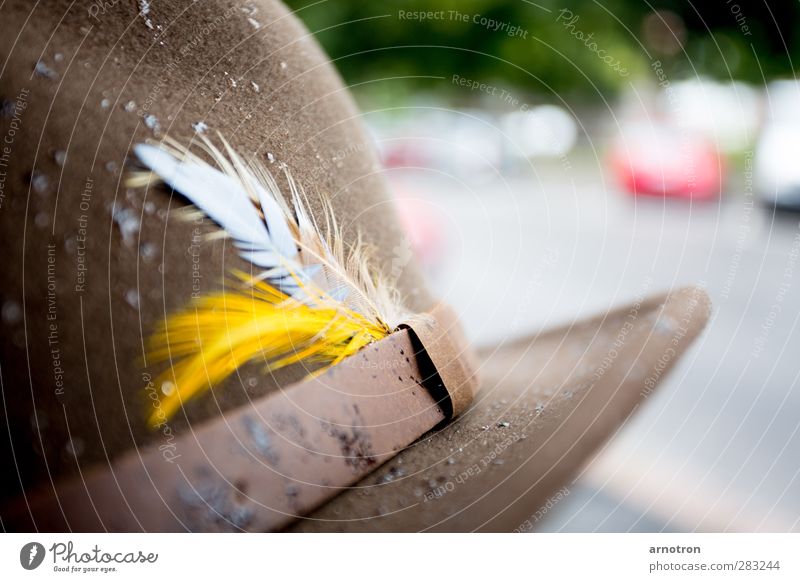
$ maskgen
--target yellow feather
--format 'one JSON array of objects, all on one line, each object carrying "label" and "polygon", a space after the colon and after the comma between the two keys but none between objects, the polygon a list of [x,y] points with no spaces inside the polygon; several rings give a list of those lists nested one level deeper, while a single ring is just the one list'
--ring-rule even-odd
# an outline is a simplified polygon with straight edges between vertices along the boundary
[{"label": "yellow feather", "polygon": [[[150,339],[147,356],[151,362],[169,362],[170,366],[155,379],[163,394],[146,421],[154,429],[173,416],[183,404],[227,378],[247,362],[262,361],[269,371],[300,363],[316,370],[313,375],[344,360],[365,346],[388,335],[407,315],[395,287],[370,268],[370,250],[357,235],[354,244],[346,246],[328,198],[320,193],[322,230],[308,209],[306,194],[285,167],[282,171],[289,188],[286,201],[269,169],[254,161],[244,161],[222,137],[222,151],[202,135],[198,147],[214,164],[209,164],[173,140],[137,146],[137,154],[149,169],[131,173],[127,185],[137,187],[178,179],[181,186],[175,189],[197,205],[180,213],[185,217],[211,215],[223,229],[206,236],[211,239],[230,235],[224,225],[230,226],[243,250],[260,250],[262,254],[284,249],[275,270],[260,257],[264,270],[250,275],[238,271],[230,288],[200,297],[184,309],[168,317]],[[256,239],[247,239],[255,217],[266,226],[272,246],[265,245],[263,232],[255,227]],[[196,173],[197,183],[177,172],[178,163]],[[237,209],[234,218],[219,209],[227,198]],[[209,180],[220,189],[218,200],[202,188]],[[264,205],[258,191],[272,197],[276,204]],[[296,253],[287,253],[287,236],[296,247]],[[286,278],[287,271],[296,285],[274,282]],[[273,285],[293,289],[291,297]],[[225,179],[214,181],[214,172],[224,175]],[[244,206],[235,193],[244,193]],[[284,223],[288,230],[277,229]],[[151,168],[159,168],[164,177]],[[309,267],[317,267],[311,276]]]},{"label": "yellow feather", "polygon": [[242,273],[237,273],[238,279],[233,289],[203,296],[187,308],[168,317],[164,324],[151,338],[149,356],[155,361],[172,361],[173,365],[155,380],[158,387],[170,382],[174,388],[161,397],[160,404],[148,417],[148,426],[155,428],[173,416],[183,403],[222,381],[246,362],[264,361],[268,370],[275,370],[300,362],[322,364],[324,368],[337,363],[367,345],[388,335],[392,331],[388,326],[376,324],[360,314],[324,297],[314,305],[305,304],[289,297],[267,283],[253,279]]}]

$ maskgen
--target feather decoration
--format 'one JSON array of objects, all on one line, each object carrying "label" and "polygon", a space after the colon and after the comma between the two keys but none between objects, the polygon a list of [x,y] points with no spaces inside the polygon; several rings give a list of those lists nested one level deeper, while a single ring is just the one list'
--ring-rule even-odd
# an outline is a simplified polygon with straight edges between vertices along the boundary
[{"label": "feather decoration", "polygon": [[154,428],[173,416],[183,403],[219,383],[249,361],[263,361],[268,372],[294,364],[320,367],[316,373],[340,362],[363,347],[390,334],[407,315],[394,288],[369,268],[369,253],[359,236],[353,246],[345,246],[329,200],[321,196],[324,231],[309,211],[305,194],[285,166],[283,170],[289,190],[286,201],[271,173],[262,165],[242,159],[222,137],[224,153],[207,138],[202,135],[199,146],[214,166],[172,140],[138,145],[133,149],[146,170],[133,173],[127,182],[130,187],[142,187],[154,181],[162,182],[187,199],[222,229],[218,235],[231,238],[241,257],[253,264],[253,273],[234,271],[230,287],[200,297],[180,312],[168,316],[150,339],[148,354],[155,362],[168,361],[173,364],[156,379],[156,385],[164,387],[159,407],[151,413],[147,423]]}]

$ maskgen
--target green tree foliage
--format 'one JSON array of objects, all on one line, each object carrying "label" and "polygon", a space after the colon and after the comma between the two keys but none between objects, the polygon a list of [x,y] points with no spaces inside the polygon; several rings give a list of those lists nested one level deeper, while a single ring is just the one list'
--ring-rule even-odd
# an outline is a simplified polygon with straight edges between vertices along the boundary
[{"label": "green tree foliage", "polygon": [[[435,77],[451,79],[453,74],[490,83],[498,80],[531,92],[592,99],[612,93],[639,75],[652,75],[650,64],[659,59],[672,77],[705,73],[721,78],[736,78],[759,83],[772,76],[792,74],[794,62],[799,62],[798,45],[800,3],[739,0],[638,2],[629,0],[457,0],[414,0],[378,2],[347,0],[288,0],[289,5],[319,39],[349,84],[359,84],[362,91],[381,86],[380,80],[389,77],[407,77],[403,82],[391,84],[393,91],[411,91],[453,85]],[[660,52],[645,32],[645,19],[655,10],[668,10],[676,16],[683,45],[670,52]],[[436,18],[407,17],[414,12],[435,12]],[[579,18],[566,25],[569,14]],[[619,62],[616,69],[606,61]],[[620,67],[630,74],[620,75]]]}]

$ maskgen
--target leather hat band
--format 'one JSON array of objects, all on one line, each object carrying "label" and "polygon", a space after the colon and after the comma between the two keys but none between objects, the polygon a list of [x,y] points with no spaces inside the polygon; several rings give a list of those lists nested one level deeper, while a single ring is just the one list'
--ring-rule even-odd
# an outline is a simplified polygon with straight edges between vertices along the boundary
[{"label": "leather hat band", "polygon": [[49,491],[32,494],[17,501],[8,515],[12,529],[95,531],[259,531],[278,530],[317,507],[344,488],[356,482],[443,421],[464,410],[475,394],[477,383],[453,314],[444,307],[412,319],[392,335],[371,345],[317,377],[302,381],[194,428],[177,439],[175,447],[166,458],[158,448],[130,451],[108,466],[92,470]]}]

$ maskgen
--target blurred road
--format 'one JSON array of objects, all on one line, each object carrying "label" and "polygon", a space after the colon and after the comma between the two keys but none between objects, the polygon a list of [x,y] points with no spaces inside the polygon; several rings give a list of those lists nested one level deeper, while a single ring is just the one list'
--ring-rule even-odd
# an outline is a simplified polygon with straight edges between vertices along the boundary
[{"label": "blurred road", "polygon": [[715,313],[705,334],[644,406],[570,486],[571,493],[538,524],[543,531],[684,531],[688,530],[799,531],[800,523],[800,275],[800,215],[778,215],[760,206],[744,181],[730,183],[723,201],[706,204],[630,198],[602,176],[601,163],[586,149],[563,160],[536,163],[511,179],[506,171],[468,175],[427,170],[386,170],[397,190],[415,198],[445,225],[448,244],[441,263],[430,268],[437,291],[460,311],[472,340],[484,343],[574,321],[645,295],[689,284],[704,285],[712,300]]}]

